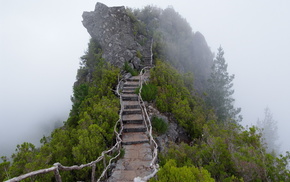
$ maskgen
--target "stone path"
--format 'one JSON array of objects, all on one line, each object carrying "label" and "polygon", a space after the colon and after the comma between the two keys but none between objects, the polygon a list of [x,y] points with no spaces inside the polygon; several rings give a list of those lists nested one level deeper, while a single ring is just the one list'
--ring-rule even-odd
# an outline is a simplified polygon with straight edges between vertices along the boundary
[{"label": "stone path", "polygon": [[139,86],[140,76],[130,77],[125,83],[122,93],[122,105],[124,106],[124,110],[122,114],[122,119],[124,126],[122,137],[122,146],[125,151],[125,154],[123,158],[117,161],[116,167],[113,169],[112,174],[107,181],[110,182],[128,182],[134,181],[134,177],[143,177],[148,175],[152,173],[152,168],[151,170],[150,165],[152,158],[152,151],[150,146],[148,137],[146,134],[147,131],[141,109],[139,104],[138,95],[134,92]]}]

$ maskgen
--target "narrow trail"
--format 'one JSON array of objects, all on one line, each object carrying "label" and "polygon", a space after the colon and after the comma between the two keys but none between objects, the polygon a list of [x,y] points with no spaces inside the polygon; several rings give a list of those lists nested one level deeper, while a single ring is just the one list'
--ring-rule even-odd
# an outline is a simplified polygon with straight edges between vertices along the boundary
[{"label": "narrow trail", "polygon": [[140,76],[135,76],[126,80],[121,95],[122,99],[121,103],[124,109],[122,115],[123,128],[122,139],[122,144],[125,154],[123,158],[118,160],[115,168],[114,168],[111,176],[108,180],[108,182],[121,181],[127,182],[132,181],[137,177],[144,177],[149,175],[154,172],[150,165],[153,158],[152,151],[150,144],[149,139],[146,133],[147,129],[141,107],[139,98],[135,91],[140,85]]},{"label": "narrow trail", "polygon": [[[67,171],[78,170],[88,167],[92,167],[91,182],[96,182],[95,177],[96,163],[103,161],[105,163],[105,155],[114,151],[118,150],[118,154],[110,159],[108,165],[105,164],[105,169],[97,181],[103,181],[102,179],[106,174],[111,165],[112,161],[120,155],[120,144],[126,154],[116,162],[115,168],[112,171],[112,175],[104,181],[111,182],[119,182],[146,181],[155,175],[158,170],[158,164],[156,164],[157,156],[157,144],[154,140],[152,134],[152,128],[151,123],[141,96],[135,93],[136,89],[142,86],[143,79],[147,79],[149,76],[147,72],[130,78],[125,81],[122,92],[121,93],[117,92],[120,97],[121,108],[120,117],[115,126],[114,129],[116,136],[116,144],[111,148],[102,152],[100,156],[96,160],[86,164],[68,166],[64,166],[59,163],[55,163],[52,167],[30,172],[14,178],[7,180],[7,182],[16,182],[37,175],[47,173],[54,172],[56,182],[62,182],[61,176],[59,172],[61,170]],[[117,126],[120,121],[121,127],[119,133],[117,127]],[[120,81],[118,85],[119,88]]]},{"label": "narrow trail", "polygon": [[[121,106],[123,110],[121,114],[121,124],[123,125],[122,136],[122,146],[125,153],[124,157],[118,160],[116,166],[112,171],[112,174],[107,181],[109,182],[113,182],[117,181],[121,182],[142,181],[146,181],[155,175],[157,171],[158,165],[155,164],[157,159],[157,144],[154,140],[152,134],[152,128],[151,123],[141,96],[139,91],[139,95],[135,93],[138,88],[142,88],[142,85],[145,80],[149,78],[149,72],[145,72],[143,75],[141,71],[139,76],[135,76],[131,77],[125,81],[120,97]],[[143,67],[151,68],[153,60],[153,55],[152,51],[153,39],[148,43],[149,51],[143,58]]]},{"label": "narrow trail", "polygon": [[[116,144],[111,148],[102,152],[100,156],[95,160],[85,164],[69,166],[65,166],[58,162],[54,163],[52,167],[33,171],[8,180],[6,182],[17,182],[30,177],[42,174],[53,172],[57,182],[62,182],[61,176],[59,170],[67,171],[78,170],[88,167],[91,167],[91,181],[95,182],[96,164],[103,160],[104,165],[104,169],[101,175],[97,180],[97,182],[101,181],[107,174],[107,172],[111,166],[113,160],[117,159],[120,155],[120,147],[122,146],[125,153],[124,157],[118,160],[116,166],[112,171],[112,175],[104,181],[111,182],[129,182],[134,181],[139,182],[146,181],[154,176],[158,170],[157,158],[158,152],[158,146],[152,135],[152,128],[150,119],[146,110],[146,107],[141,96],[142,85],[144,81],[149,78],[149,73],[145,70],[152,67],[153,57],[152,48],[153,40],[152,38],[150,45],[150,51],[147,56],[144,56],[142,64],[143,69],[141,70],[140,75],[129,78],[125,81],[122,92],[120,94],[119,90],[122,79],[118,82],[116,93],[120,98],[121,107],[121,111],[119,114],[119,118],[114,127],[114,132],[116,136]],[[110,159],[108,165],[106,164],[105,155],[110,154],[115,151],[119,151],[116,155]],[[136,89],[140,87],[139,94],[135,93]],[[117,128],[120,123],[120,129]]]}]

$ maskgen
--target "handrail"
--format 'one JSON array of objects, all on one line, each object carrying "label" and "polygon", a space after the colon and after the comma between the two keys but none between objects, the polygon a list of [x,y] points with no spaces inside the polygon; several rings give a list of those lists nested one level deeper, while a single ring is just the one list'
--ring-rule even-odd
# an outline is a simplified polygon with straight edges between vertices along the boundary
[{"label": "handrail", "polygon": [[[141,82],[139,92],[139,99],[142,104],[141,105],[142,110],[143,114],[145,117],[145,122],[147,129],[149,137],[150,144],[154,143],[154,146],[153,157],[149,166],[155,170],[150,174],[142,178],[141,177],[137,177],[133,180],[140,181],[146,181],[155,176],[155,175],[158,171],[159,166],[160,165],[156,164],[158,153],[158,146],[152,135],[152,127],[150,119],[145,105],[141,95],[143,83],[143,77],[146,72],[146,69],[150,69],[150,67],[144,67],[140,72]],[[142,72],[145,70],[145,73]],[[145,115],[144,114],[145,112]]]},{"label": "handrail", "polygon": [[[116,91],[118,96],[119,96],[120,100],[121,109],[119,113],[119,119],[116,123],[115,126],[114,131],[116,134],[116,142],[115,146],[110,149],[111,150],[113,150],[113,148],[118,147],[118,154],[114,157],[109,160],[109,163],[105,168],[102,173],[102,174],[97,181],[98,182],[99,182],[109,168],[111,164],[111,161],[117,158],[120,154],[120,147],[122,140],[120,136],[122,135],[123,128],[122,115],[124,108],[123,104],[122,103],[122,96],[119,91],[120,85],[120,84],[123,79],[121,79],[118,83]],[[117,129],[117,125],[119,121],[121,125],[121,128],[118,134]]]},{"label": "handrail", "polygon": [[[123,79],[119,80],[116,90],[116,92],[120,99],[120,103],[121,107],[119,114],[119,118],[116,122],[114,128],[114,132],[116,135],[116,143],[113,147],[108,150],[102,152],[101,155],[96,160],[86,164],[77,165],[69,166],[63,166],[62,164],[58,163],[53,164],[53,167],[38,170],[27,173],[13,178],[4,182],[17,182],[24,179],[40,174],[48,173],[53,171],[55,173],[55,177],[57,182],[62,182],[61,177],[58,170],[70,171],[68,170],[79,170],[85,167],[92,167],[92,171],[91,182],[95,182],[95,173],[96,163],[100,162],[104,158],[107,153],[111,152],[115,149],[118,149],[118,154],[110,159],[108,164],[105,168],[100,176],[97,181],[98,182],[104,177],[108,169],[110,168],[112,160],[116,159],[120,154],[120,146],[122,141],[121,136],[123,129],[122,115],[124,108],[122,101],[122,96],[119,91],[120,87],[120,83],[121,83]],[[145,121],[145,123],[149,137],[150,145],[152,145],[152,141],[154,144],[153,157],[149,166],[155,170],[152,173],[142,178],[137,176],[134,180],[146,181],[153,177],[158,171],[159,166],[160,165],[156,164],[158,153],[158,146],[152,135],[152,127],[150,119],[147,112],[146,107],[143,100],[141,95],[143,83],[143,77],[146,72],[146,70],[152,67],[144,67],[140,72],[140,87],[138,96],[140,103],[142,111]],[[153,40],[152,38],[151,47],[151,64],[152,66],[153,55],[152,50]],[[117,128],[119,121],[121,125],[121,129],[118,133]],[[145,72],[143,73],[144,69]]]},{"label": "handrail", "polygon": [[[120,99],[121,109],[119,113],[119,118],[116,122],[115,126],[114,127],[114,132],[116,135],[116,143],[113,147],[108,150],[102,152],[101,155],[96,160],[86,164],[77,165],[69,166],[70,167],[61,165],[63,164],[57,163],[53,164],[54,166],[49,168],[33,171],[13,178],[6,181],[4,182],[17,182],[24,179],[40,174],[49,173],[49,172],[53,172],[55,173],[55,177],[57,182],[62,182],[61,177],[59,173],[59,170],[69,171],[70,170],[77,170],[81,169],[85,167],[92,167],[92,173],[91,182],[95,182],[95,171],[96,163],[100,162],[103,158],[104,160],[105,154],[106,154],[113,151],[113,150],[117,148],[118,150],[118,154],[109,160],[109,164],[106,166],[101,175],[98,179],[97,181],[99,182],[109,168],[111,164],[111,161],[117,158],[120,154],[120,147],[122,140],[120,136],[121,136],[123,129],[122,117],[123,107],[122,100],[122,96],[119,91],[120,88],[120,84],[123,79],[120,79],[118,83],[116,90],[116,92]],[[119,121],[121,125],[121,129],[118,133],[117,128]]]},{"label": "handrail", "polygon": [[[146,72],[146,70],[152,68],[150,67],[144,67],[140,72],[140,76],[141,76],[140,80],[141,80],[139,92],[139,100],[140,100],[142,104],[142,108],[143,116],[145,112],[145,121],[149,137],[150,144],[152,144],[152,140],[154,144],[153,158],[149,166],[155,170],[150,174],[142,178],[141,177],[137,177],[133,180],[136,181],[146,181],[155,176],[155,175],[158,171],[159,166],[157,163],[156,165],[158,153],[158,146],[152,135],[152,128],[151,121],[148,115],[147,110],[141,95],[143,84],[143,77]],[[152,49],[153,45],[153,39],[151,39],[151,49],[150,47],[151,53],[151,59],[150,63],[152,66],[153,60],[153,53]],[[143,75],[143,72],[145,69],[145,73]],[[148,121],[148,125],[147,124]],[[149,127],[147,126],[149,125]]]}]

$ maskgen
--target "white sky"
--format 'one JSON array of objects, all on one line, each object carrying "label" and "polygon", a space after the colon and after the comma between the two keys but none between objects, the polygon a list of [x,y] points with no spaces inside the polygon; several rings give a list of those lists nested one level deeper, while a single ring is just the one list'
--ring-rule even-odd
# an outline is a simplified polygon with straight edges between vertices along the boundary
[{"label": "white sky", "polygon": [[[72,89],[79,63],[79,57],[82,56],[87,47],[89,35],[81,23],[83,11],[93,11],[96,1],[88,0],[72,0],[68,1],[58,0],[0,0],[0,156],[14,151],[16,145],[26,141],[36,144],[43,135],[51,131],[56,121],[66,120],[71,106],[70,97],[72,93]],[[229,65],[229,72],[237,75],[234,81],[235,89],[236,106],[242,107],[243,123],[248,125],[255,124],[258,118],[263,118],[263,110],[267,105],[271,110],[275,119],[279,124],[279,133],[282,144],[284,150],[290,150],[289,134],[290,88],[289,82],[290,74],[290,61],[288,56],[290,47],[290,1],[284,0],[271,1],[267,0],[238,0],[234,1],[226,0],[205,0],[201,1],[193,0],[189,1],[183,0],[162,0],[156,1],[144,0],[140,1],[132,0],[104,0],[103,3],[109,6],[125,6],[141,8],[147,5],[156,5],[162,8],[172,5],[190,24],[194,32],[199,31],[204,35],[212,51],[215,52],[220,44],[224,48],[226,61]]]}]

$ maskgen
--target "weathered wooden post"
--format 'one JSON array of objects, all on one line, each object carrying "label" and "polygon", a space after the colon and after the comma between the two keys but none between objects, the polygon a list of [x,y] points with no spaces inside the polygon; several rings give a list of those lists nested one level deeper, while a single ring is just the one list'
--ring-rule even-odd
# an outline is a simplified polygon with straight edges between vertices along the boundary
[{"label": "weathered wooden post", "polygon": [[60,163],[56,163],[53,165],[57,167],[56,168],[54,172],[55,173],[55,177],[57,182],[62,182],[61,177],[59,173],[59,168],[58,170],[59,164]]},{"label": "weathered wooden post", "polygon": [[96,167],[96,163],[93,163],[92,167],[92,171],[91,182],[95,182],[95,173]]},{"label": "weathered wooden post", "polygon": [[[107,166],[106,165],[106,154],[105,153],[103,160],[104,168],[105,170]],[[107,178],[108,176],[107,177],[107,173],[106,171],[104,177]]]}]

